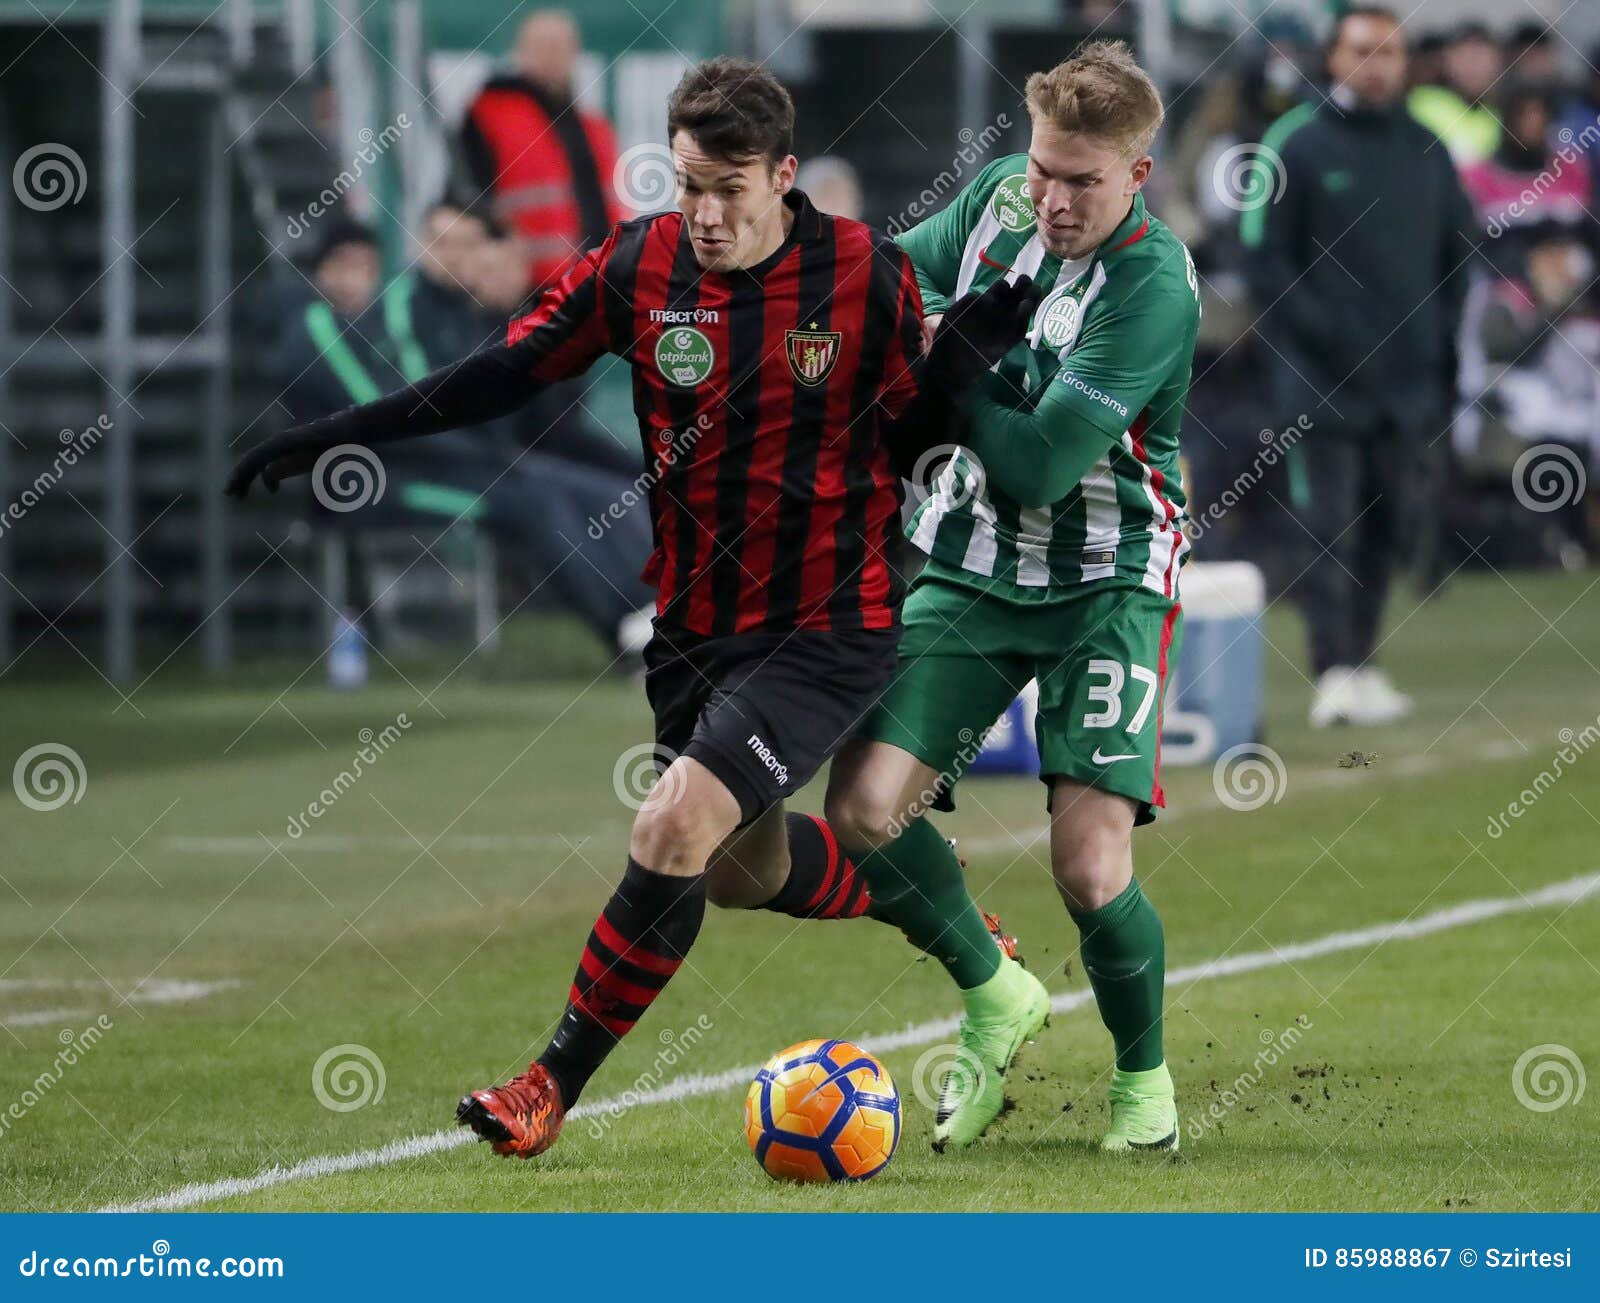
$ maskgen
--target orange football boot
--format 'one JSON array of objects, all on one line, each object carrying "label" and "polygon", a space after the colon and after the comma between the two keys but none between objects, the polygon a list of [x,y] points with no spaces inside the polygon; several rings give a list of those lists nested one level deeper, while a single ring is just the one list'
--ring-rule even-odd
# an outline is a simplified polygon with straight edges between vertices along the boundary
[{"label": "orange football boot", "polygon": [[[1004,956],[1025,965],[1025,961],[1021,958],[1018,938],[1005,932],[998,915],[980,909],[981,916],[997,947]],[[953,853],[957,851],[957,841],[953,838],[946,838]],[[957,854],[958,863],[964,871],[967,866],[967,861]]]},{"label": "orange football boot", "polygon": [[557,1082],[542,1064],[533,1061],[527,1070],[502,1085],[475,1091],[461,1098],[455,1111],[458,1123],[470,1127],[480,1139],[487,1140],[496,1154],[527,1159],[544,1152],[557,1140],[564,1121],[565,1109]]},{"label": "orange football boot", "polygon": [[997,947],[1006,957],[1022,963],[1018,938],[1006,933],[998,915],[980,910],[981,916]]}]

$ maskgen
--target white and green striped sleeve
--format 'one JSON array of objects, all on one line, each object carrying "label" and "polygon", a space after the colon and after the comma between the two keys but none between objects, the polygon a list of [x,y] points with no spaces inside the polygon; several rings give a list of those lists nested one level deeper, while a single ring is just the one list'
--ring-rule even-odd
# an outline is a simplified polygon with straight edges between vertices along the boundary
[{"label": "white and green striped sleeve", "polygon": [[925,315],[943,314],[955,294],[966,244],[998,182],[1015,169],[1013,158],[998,159],[989,165],[942,210],[895,238],[911,258],[920,288]]}]

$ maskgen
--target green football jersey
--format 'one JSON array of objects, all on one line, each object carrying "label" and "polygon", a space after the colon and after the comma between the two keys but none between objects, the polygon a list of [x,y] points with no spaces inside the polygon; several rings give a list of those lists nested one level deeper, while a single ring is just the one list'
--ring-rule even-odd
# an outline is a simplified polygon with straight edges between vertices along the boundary
[{"label": "green football jersey", "polygon": [[1069,263],[1044,251],[1025,179],[1026,155],[1017,154],[992,163],[943,211],[897,238],[914,263],[927,314],[942,312],[956,297],[1009,274],[1029,274],[1045,293],[1025,341],[1013,348],[963,407],[961,451],[948,465],[910,527],[912,541],[940,564],[984,585],[1003,584],[1019,598],[1047,600],[1052,588],[1106,579],[1129,581],[1176,598],[1179,566],[1188,549],[1179,461],[1179,435],[1199,321],[1198,280],[1188,249],[1135,197],[1130,215],[1092,255]]}]

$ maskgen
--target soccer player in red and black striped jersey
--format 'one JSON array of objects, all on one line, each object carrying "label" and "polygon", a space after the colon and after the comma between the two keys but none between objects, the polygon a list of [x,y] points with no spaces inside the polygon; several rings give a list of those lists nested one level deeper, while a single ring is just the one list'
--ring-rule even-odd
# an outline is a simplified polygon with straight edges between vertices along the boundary
[{"label": "soccer player in red and black striped jersey", "polygon": [[529,1157],[549,1147],[592,1073],[665,987],[696,939],[707,902],[820,918],[859,917],[871,905],[865,885],[823,821],[784,811],[782,801],[810,779],[881,693],[895,671],[901,589],[887,556],[900,519],[901,471],[929,446],[949,441],[956,396],[1021,338],[1036,298],[1025,281],[958,300],[922,357],[920,292],[910,262],[889,237],[860,223],[823,215],[794,187],[793,106],[785,89],[759,64],[719,57],[689,70],[669,101],[669,135],[679,183],[679,211],[620,224],[509,330],[508,342],[428,377],[404,391],[273,438],[239,463],[228,490],[241,496],[258,473],[271,488],[343,444],[367,444],[474,424],[519,406],[544,384],[580,374],[606,352],[630,362],[656,543],[646,574],[659,585],[654,636],[644,654],[661,774],[632,827],[623,881],[594,924],[552,1042],[522,1075],[462,1098],[456,1115],[501,1153]]}]

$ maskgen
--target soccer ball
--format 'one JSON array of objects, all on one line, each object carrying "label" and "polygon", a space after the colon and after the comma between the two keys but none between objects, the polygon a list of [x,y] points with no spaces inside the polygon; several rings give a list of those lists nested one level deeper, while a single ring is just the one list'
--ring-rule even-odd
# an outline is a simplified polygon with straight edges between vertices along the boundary
[{"label": "soccer ball", "polygon": [[899,1095],[888,1072],[875,1057],[847,1041],[813,1039],[791,1046],[772,1057],[751,1082],[745,1101],[745,1137],[758,1163],[775,1179],[809,1182],[869,1179],[886,1167],[898,1143],[901,1126]]}]

